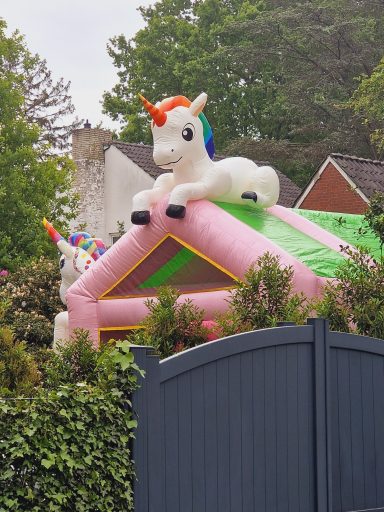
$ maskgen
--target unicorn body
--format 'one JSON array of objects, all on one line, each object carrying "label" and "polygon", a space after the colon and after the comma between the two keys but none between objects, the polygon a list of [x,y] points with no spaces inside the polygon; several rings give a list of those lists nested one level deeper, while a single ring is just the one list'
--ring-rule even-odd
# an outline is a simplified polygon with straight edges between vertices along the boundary
[{"label": "unicorn body", "polygon": [[[93,265],[106,250],[104,243],[99,239],[92,238],[87,232],[78,232],[71,234],[67,242],[45,218],[43,224],[51,238],[56,243],[61,255],[59,265],[62,279],[59,292],[61,301],[66,305],[66,293],[68,289],[89,267]],[[56,348],[58,340],[65,340],[69,338],[68,315],[68,311],[57,313],[55,320],[53,349]]]},{"label": "unicorn body", "polygon": [[157,106],[153,106],[141,96],[144,105],[153,118],[152,129],[154,144],[153,159],[160,168],[174,171],[170,173],[164,173],[157,178],[152,189],[142,191],[134,196],[131,220],[133,224],[146,224],[150,222],[150,207],[157,202],[165,195],[170,193],[169,203],[166,212],[169,217],[180,218],[185,217],[187,202],[204,198],[239,204],[249,202],[263,208],[275,205],[279,196],[279,180],[274,168],[267,166],[258,167],[252,160],[240,157],[228,158],[213,163],[214,148],[212,131],[202,111],[208,96],[203,92],[191,103],[187,98],[180,96],[164,100]]}]

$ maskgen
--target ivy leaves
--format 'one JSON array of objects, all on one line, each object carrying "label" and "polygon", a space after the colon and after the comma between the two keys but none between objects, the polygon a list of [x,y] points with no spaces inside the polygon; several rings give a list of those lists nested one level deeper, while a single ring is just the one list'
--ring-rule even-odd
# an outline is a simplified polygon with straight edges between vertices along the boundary
[{"label": "ivy leaves", "polygon": [[107,347],[98,353],[91,370],[98,376],[89,382],[73,382],[62,385],[52,379],[50,389],[43,389],[32,399],[0,399],[0,510],[57,511],[88,511],[133,510],[132,483],[135,475],[129,447],[137,422],[130,409],[129,396],[136,386],[137,373],[141,373],[134,361],[128,342],[117,342],[114,347]]}]

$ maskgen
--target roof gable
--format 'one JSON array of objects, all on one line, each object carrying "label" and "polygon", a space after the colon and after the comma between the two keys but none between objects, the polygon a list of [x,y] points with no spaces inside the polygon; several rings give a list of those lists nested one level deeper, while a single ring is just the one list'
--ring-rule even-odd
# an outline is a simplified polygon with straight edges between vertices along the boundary
[{"label": "roof gable", "polygon": [[384,192],[384,161],[366,159],[353,156],[331,153],[321,164],[302,191],[294,203],[294,207],[300,207],[304,200],[315,185],[322,173],[327,167],[330,162],[334,167],[344,178],[355,192],[367,203],[371,197],[376,191],[380,192]]},{"label": "roof gable", "polygon": [[355,184],[360,191],[369,199],[376,192],[384,192],[384,161],[375,160],[360,158],[352,156],[333,153],[330,156],[335,163],[340,167]]}]

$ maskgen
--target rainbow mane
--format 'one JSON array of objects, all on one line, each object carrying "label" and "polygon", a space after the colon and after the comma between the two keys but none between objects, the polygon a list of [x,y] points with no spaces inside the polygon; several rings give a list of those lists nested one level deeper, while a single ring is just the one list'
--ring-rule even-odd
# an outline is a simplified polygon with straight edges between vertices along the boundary
[{"label": "rainbow mane", "polygon": [[[211,127],[205,115],[201,112],[198,116],[203,125],[203,131],[205,147],[208,154],[211,159],[213,159],[215,152],[215,148],[213,138],[213,132]],[[157,106],[161,112],[166,112],[171,110],[179,106],[189,107],[192,103],[189,99],[184,96],[176,96],[169,98],[165,99]]]},{"label": "rainbow mane", "polygon": [[96,238],[92,238],[90,234],[86,232],[75,232],[69,236],[68,241],[72,247],[79,247],[88,252],[95,261],[106,252],[106,248],[102,240]]}]

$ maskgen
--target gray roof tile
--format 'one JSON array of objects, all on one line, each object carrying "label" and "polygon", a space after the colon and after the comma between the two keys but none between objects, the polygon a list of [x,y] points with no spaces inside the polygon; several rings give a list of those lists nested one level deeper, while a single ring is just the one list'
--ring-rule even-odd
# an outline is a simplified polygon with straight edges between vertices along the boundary
[{"label": "gray roof tile", "polygon": [[332,153],[330,156],[365,195],[369,200],[375,191],[384,192],[384,161],[366,159],[348,155],[344,155],[336,153]]},{"label": "gray roof tile", "polygon": [[[110,145],[114,146],[152,177],[156,179],[161,174],[165,172],[154,163],[152,155],[153,147],[148,145],[133,143],[128,143],[117,141],[113,141]],[[299,187],[295,184],[286,176],[275,168],[280,180],[280,195],[278,204],[287,207],[292,207],[296,198],[297,198],[301,191]],[[254,161],[258,165],[270,165],[268,162],[258,161]],[[215,156],[214,160],[218,161],[224,158],[223,156]]]}]

